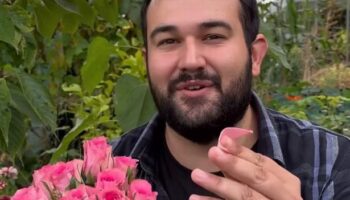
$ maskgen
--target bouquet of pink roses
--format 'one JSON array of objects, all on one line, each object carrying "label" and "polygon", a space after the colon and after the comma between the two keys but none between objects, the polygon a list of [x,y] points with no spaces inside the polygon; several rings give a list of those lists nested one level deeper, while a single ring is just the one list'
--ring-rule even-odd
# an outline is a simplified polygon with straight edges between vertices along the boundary
[{"label": "bouquet of pink roses", "polygon": [[47,165],[35,171],[33,175],[33,182],[31,186],[18,190],[11,199],[14,200],[156,200],[157,192],[153,192],[151,186],[147,181],[140,179],[135,179],[137,160],[127,157],[112,157],[112,150],[111,146],[107,144],[107,139],[103,137],[98,137],[84,142],[84,160],[74,160],[67,162],[61,162],[51,165]]}]

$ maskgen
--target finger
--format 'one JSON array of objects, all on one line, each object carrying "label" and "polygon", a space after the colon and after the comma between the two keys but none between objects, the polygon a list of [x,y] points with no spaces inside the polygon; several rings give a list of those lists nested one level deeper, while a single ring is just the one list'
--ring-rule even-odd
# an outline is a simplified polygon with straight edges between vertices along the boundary
[{"label": "finger", "polygon": [[[301,188],[301,184],[299,178],[294,175],[282,167],[276,162],[270,158],[266,156],[256,153],[250,149],[243,146],[238,143],[234,140],[229,137],[223,137],[221,142],[224,147],[226,152],[230,153],[250,162],[254,163],[255,165],[260,166],[265,169],[271,172],[279,179],[283,182],[288,184],[291,186],[287,187],[290,191],[295,193],[300,194]],[[294,185],[297,187],[290,187]]]},{"label": "finger", "polygon": [[267,198],[263,195],[254,190],[246,185],[233,180],[227,178],[214,175],[203,171],[199,169],[196,169],[192,171],[191,177],[194,182],[205,189],[214,193],[220,197],[227,200],[231,200],[252,199],[257,199],[266,200]]},{"label": "finger", "polygon": [[297,183],[301,181],[295,176],[275,162],[275,161],[268,157],[261,154],[255,152],[250,149],[239,144],[230,138],[228,137],[224,137],[221,139],[222,145],[223,146],[224,146],[226,152],[230,153],[250,162],[258,166],[260,166],[272,172],[280,179],[284,182],[288,182]]},{"label": "finger", "polygon": [[193,194],[193,195],[190,196],[189,200],[221,200],[221,199],[213,197],[205,196],[201,196]]},{"label": "finger", "polygon": [[[300,194],[300,185],[296,184],[297,183],[284,182],[277,178],[273,171],[268,170],[265,166],[260,166],[239,157],[227,153],[223,151],[218,147],[214,147],[209,150],[209,157],[213,162],[216,165],[227,175],[232,178],[242,183],[246,184],[254,190],[264,195],[269,198],[274,199],[290,199],[296,197],[297,194]],[[289,174],[289,172],[286,173]]]}]

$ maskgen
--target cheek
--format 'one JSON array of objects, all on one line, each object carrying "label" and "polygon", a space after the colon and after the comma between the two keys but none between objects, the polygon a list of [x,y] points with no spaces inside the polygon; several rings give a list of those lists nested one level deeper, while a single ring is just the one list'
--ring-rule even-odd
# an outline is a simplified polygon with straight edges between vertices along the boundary
[{"label": "cheek", "polygon": [[232,48],[230,49],[225,49],[222,51],[217,51],[213,52],[210,54],[208,54],[212,56],[208,59],[209,61],[211,66],[213,66],[214,70],[219,74],[222,82],[222,87],[228,87],[228,86],[232,80],[235,80],[239,78],[245,70],[248,57],[248,53],[246,53],[242,50],[236,49],[237,48]]},{"label": "cheek", "polygon": [[152,81],[153,84],[156,84],[157,87],[166,87],[168,82],[170,79],[176,67],[175,67],[176,62],[174,60],[173,56],[170,56],[165,54],[149,53],[148,58],[148,70],[149,76]]}]

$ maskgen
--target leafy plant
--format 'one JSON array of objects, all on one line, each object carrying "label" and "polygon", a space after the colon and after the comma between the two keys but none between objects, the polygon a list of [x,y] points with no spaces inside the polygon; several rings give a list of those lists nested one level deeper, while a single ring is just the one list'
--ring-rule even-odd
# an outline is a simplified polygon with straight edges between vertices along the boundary
[{"label": "leafy plant", "polygon": [[[0,145],[2,162],[15,165],[20,169],[17,185],[27,185],[30,181],[29,174],[36,168],[46,163],[78,156],[80,152],[79,148],[80,138],[88,138],[100,135],[105,135],[111,138],[119,135],[124,131],[143,122],[154,112],[149,94],[143,100],[134,95],[130,97],[139,99],[133,105],[128,107],[129,114],[117,113],[121,106],[129,105],[128,98],[118,98],[119,92],[116,86],[122,90],[127,91],[142,84],[144,94],[148,94],[145,71],[141,50],[141,33],[127,17],[140,2],[128,1],[94,1],[76,0],[72,1],[58,0],[38,0],[34,1],[18,0],[15,1],[1,1],[0,6],[0,22],[1,26],[0,35],[0,108],[1,112],[0,137]],[[138,119],[128,126],[123,125],[128,121],[124,117]],[[127,97],[130,93],[124,92],[123,97]],[[133,112],[134,107],[139,111]],[[123,78],[130,81],[123,82]]]}]

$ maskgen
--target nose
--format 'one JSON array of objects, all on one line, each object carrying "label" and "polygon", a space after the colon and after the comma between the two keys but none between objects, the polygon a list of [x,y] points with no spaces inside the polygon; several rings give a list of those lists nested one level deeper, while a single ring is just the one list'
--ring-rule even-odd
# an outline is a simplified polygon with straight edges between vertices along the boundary
[{"label": "nose", "polygon": [[179,64],[180,69],[186,71],[193,71],[204,68],[206,63],[205,60],[202,49],[200,48],[199,44],[197,44],[195,40],[191,38],[184,41],[184,45],[181,52]]}]

